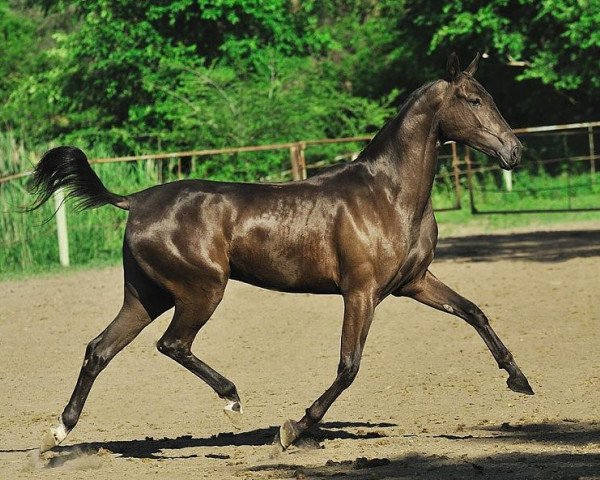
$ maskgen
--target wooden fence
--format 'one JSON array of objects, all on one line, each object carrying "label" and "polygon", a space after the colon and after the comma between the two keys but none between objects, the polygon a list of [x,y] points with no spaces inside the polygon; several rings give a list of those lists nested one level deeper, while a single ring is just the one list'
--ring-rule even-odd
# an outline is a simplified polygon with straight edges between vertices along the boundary
[{"label": "wooden fence", "polygon": [[[306,150],[319,145],[368,142],[373,137],[365,135],[360,136],[331,139],[310,140],[266,145],[197,150],[91,159],[90,164],[97,164],[125,162],[159,161],[159,171],[162,171],[161,162],[166,160],[177,159],[177,178],[184,178],[182,159],[188,158],[193,159],[208,156],[289,149],[290,169],[283,174],[290,174],[294,181],[306,179],[308,170],[326,167],[330,162],[306,165]],[[442,175],[450,176],[454,191],[454,204],[450,207],[436,210],[452,210],[461,208],[461,176],[466,176],[466,185],[469,191],[470,205],[472,213],[512,213],[543,212],[548,210],[503,210],[486,211],[477,207],[474,192],[474,178],[477,173],[501,169],[498,165],[474,165],[469,147],[465,149],[461,160],[457,145],[451,142],[449,155],[440,155],[440,159],[451,160],[451,171]],[[542,164],[563,161],[588,161],[592,180],[595,181],[596,165],[596,157],[594,139],[594,129],[600,128],[600,121],[592,122],[513,129],[514,133],[521,137],[558,132],[563,133],[587,131],[589,151],[587,155],[542,160]],[[58,210],[56,215],[60,260],[62,265],[69,265],[66,213],[62,201],[62,192],[57,192],[55,199]],[[0,177],[0,184],[16,180],[28,176],[32,172],[21,172]],[[505,172],[504,180],[508,191],[512,190],[512,175]],[[585,210],[600,209],[600,202],[597,208],[586,208]],[[579,210],[570,208],[566,210]]]}]

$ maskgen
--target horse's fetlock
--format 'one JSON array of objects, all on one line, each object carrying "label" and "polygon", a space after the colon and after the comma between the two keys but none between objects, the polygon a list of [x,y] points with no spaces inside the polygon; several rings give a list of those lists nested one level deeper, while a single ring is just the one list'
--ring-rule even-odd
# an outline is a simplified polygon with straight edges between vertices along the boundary
[{"label": "horse's fetlock", "polygon": [[[312,406],[306,409],[305,414],[305,419],[309,420],[306,422],[309,426],[319,422],[325,414],[325,409],[320,405],[313,404]],[[302,424],[302,419],[301,422]]]},{"label": "horse's fetlock", "polygon": [[234,383],[227,379],[225,379],[221,388],[221,392],[220,397],[231,401],[238,402],[241,400],[238,394],[237,389]]},{"label": "horse's fetlock", "polygon": [[510,368],[514,366],[514,359],[511,353],[507,352],[498,362],[499,368],[502,369],[508,370]]},{"label": "horse's fetlock", "polygon": [[71,412],[66,410],[60,415],[59,420],[65,427],[68,431],[72,430],[74,428],[78,421],[79,417],[80,416],[75,413],[77,412]]}]

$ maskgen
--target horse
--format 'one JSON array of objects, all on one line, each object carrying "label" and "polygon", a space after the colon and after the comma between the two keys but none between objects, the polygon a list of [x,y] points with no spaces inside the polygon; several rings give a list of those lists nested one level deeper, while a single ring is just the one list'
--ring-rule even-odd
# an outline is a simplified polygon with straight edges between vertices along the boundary
[{"label": "horse", "polygon": [[120,311],[108,327],[88,344],[73,394],[58,420],[46,433],[39,451],[48,451],[61,443],[76,425],[95,379],[114,357],[159,315],[174,307],[173,319],[157,344],[157,349],[206,382],[226,403],[224,410],[235,424],[242,416],[242,404],[235,384],[191,353],[192,342],[220,303],[229,278],[276,291],[342,295],[344,306],[339,364],[334,382],[306,411],[300,420],[285,420],[274,441],[284,450],[320,421],[338,396],[351,385],[359,370],[361,357],[376,308],[387,296],[406,297],[465,320],[480,335],[500,368],[508,371],[507,386],[517,393],[534,394],[530,384],[480,308],[445,285],[429,271],[437,241],[437,226],[430,199],[439,148],[447,140],[465,144],[496,159],[502,169],[510,170],[519,164],[523,147],[499,112],[491,96],[474,77],[480,58],[479,53],[463,72],[456,54],[449,55],[444,78],[426,84],[412,93],[395,116],[371,140],[354,162],[333,166],[306,180],[286,183],[238,183],[201,180],[185,180],[159,185],[128,195],[118,195],[108,190],[91,168],[85,154],[78,147],[60,146],[46,152],[34,169],[31,185],[35,200],[30,209],[39,208],[59,187],[68,191],[67,198],[76,197],[79,209],[111,205],[129,211],[123,242],[124,298]]}]

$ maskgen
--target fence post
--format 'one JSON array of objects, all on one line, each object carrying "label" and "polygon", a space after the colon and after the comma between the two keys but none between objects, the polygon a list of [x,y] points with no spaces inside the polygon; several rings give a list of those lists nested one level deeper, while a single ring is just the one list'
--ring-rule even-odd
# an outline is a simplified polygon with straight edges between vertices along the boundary
[{"label": "fence post", "polygon": [[62,189],[58,189],[54,194],[55,205],[57,210],[56,211],[57,236],[58,240],[59,254],[60,264],[64,267],[69,266],[69,250],[68,237],[67,224],[66,211],[64,203],[64,193]]},{"label": "fence post", "polygon": [[473,181],[472,176],[473,176],[471,160],[470,153],[470,149],[465,144],[465,160],[467,167],[467,176],[468,180],[469,196],[471,209],[471,213],[475,214],[477,211],[474,200]]},{"label": "fence post", "polygon": [[306,144],[302,142],[302,143],[299,144],[298,149],[298,160],[300,172],[301,179],[306,179],[307,177],[307,171],[306,167],[305,154]]},{"label": "fence post", "polygon": [[162,184],[163,182],[163,161],[162,159],[158,159],[156,160],[157,174],[157,180],[159,184]]},{"label": "fence post", "polygon": [[452,155],[452,161],[453,173],[455,188],[456,200],[455,207],[460,210],[461,207],[461,196],[460,179],[460,175],[459,158],[457,152],[457,144],[454,142],[451,143]]},{"label": "fence post", "polygon": [[588,125],[588,139],[589,143],[590,163],[590,170],[592,181],[592,183],[595,183],[595,175],[596,171],[595,166],[595,153],[594,136],[593,127]]},{"label": "fence post", "polygon": [[562,137],[563,142],[563,146],[565,154],[565,160],[567,160],[567,166],[568,164],[567,173],[567,189],[568,209],[571,210],[571,199],[572,195],[571,180],[572,160],[571,162],[569,151],[567,137],[568,136],[564,135]]},{"label": "fence post", "polygon": [[512,192],[513,183],[512,180],[512,171],[502,170],[502,173],[505,186],[507,192]]},{"label": "fence post", "polygon": [[[163,184],[163,171],[162,173],[163,166],[162,159],[156,159],[155,162],[156,162],[157,172],[157,179],[159,184]],[[157,139],[157,151],[160,152],[162,151],[162,144],[160,136],[158,136]]]},{"label": "fence post", "polygon": [[299,145],[294,145],[290,147],[290,158],[292,170],[292,177],[294,181],[298,181],[302,179],[301,169],[299,159]]}]

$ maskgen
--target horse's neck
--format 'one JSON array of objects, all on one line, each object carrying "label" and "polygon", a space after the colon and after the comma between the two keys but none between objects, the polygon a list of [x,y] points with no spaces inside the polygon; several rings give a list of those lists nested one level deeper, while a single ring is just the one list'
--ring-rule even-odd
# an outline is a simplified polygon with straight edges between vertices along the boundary
[{"label": "horse's neck", "polygon": [[429,200],[436,170],[438,149],[438,126],[437,113],[443,97],[442,84],[436,82],[422,88],[422,91],[406,104],[397,116],[385,126],[361,155],[363,161],[369,163],[373,175],[374,187],[385,189],[385,195],[393,201],[404,206],[414,205],[417,211],[423,211]]}]

